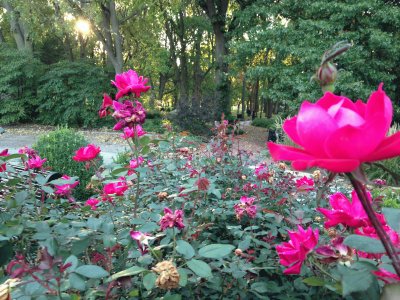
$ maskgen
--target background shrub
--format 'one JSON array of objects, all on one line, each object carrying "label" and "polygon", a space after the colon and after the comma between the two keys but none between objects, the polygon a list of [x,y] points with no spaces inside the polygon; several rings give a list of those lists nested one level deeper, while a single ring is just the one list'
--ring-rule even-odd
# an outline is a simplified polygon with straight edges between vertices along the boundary
[{"label": "background shrub", "polygon": [[38,60],[27,53],[3,46],[0,46],[0,116],[1,124],[7,124],[24,121],[31,121],[35,116],[34,112],[37,107],[36,91],[38,82],[38,77],[40,77],[44,70],[43,64]]},{"label": "background shrub", "polygon": [[109,78],[104,69],[93,64],[88,61],[71,62],[67,61],[63,61],[52,65],[50,70],[41,78],[38,93],[38,99],[40,103],[38,120],[44,124],[57,125],[63,125],[85,127],[90,127],[104,125],[103,119],[99,119],[97,112],[102,102],[102,96],[104,92],[110,90],[110,83]]},{"label": "background shrub", "polygon": [[252,121],[252,126],[260,127],[269,129],[273,129],[277,128],[275,126],[276,120],[273,118],[257,118]]},{"label": "background shrub", "polygon": [[93,170],[86,170],[84,163],[77,162],[72,159],[75,153],[75,151],[81,147],[86,146],[89,142],[84,137],[84,136],[69,128],[61,128],[44,135],[41,135],[33,148],[39,152],[40,156],[47,159],[47,164],[52,167],[54,171],[71,176],[78,176],[80,183],[75,189],[74,197],[78,200],[83,201],[87,199],[91,194],[85,188],[90,181],[91,177],[94,172]]}]

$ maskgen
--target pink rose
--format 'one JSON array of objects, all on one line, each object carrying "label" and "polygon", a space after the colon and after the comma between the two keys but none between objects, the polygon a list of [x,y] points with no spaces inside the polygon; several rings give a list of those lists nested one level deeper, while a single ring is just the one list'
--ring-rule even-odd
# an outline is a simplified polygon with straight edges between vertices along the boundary
[{"label": "pink rose", "polygon": [[149,90],[151,86],[146,86],[148,79],[138,75],[135,71],[131,70],[120,74],[115,75],[115,81],[112,81],[113,85],[116,86],[119,91],[116,95],[116,100],[130,93],[134,93],[137,98],[139,98],[141,93]]},{"label": "pink rose", "polygon": [[97,157],[100,152],[101,152],[100,147],[97,147],[93,144],[89,144],[88,146],[84,147],[81,148],[76,151],[76,155],[73,158],[73,160],[81,162],[85,161],[89,161],[92,160]]},{"label": "pink rose", "polygon": [[97,199],[93,198],[89,198],[85,203],[85,206],[90,206],[92,210],[96,210],[97,209],[97,205],[100,201]]},{"label": "pink rose", "polygon": [[296,186],[298,191],[310,191],[314,189],[314,182],[312,178],[309,178],[305,176],[301,178],[296,180]]},{"label": "pink rose", "polygon": [[123,131],[124,133],[121,137],[126,140],[126,139],[131,138],[140,137],[146,134],[141,125],[137,124],[132,128],[130,127],[125,127]]},{"label": "pink rose", "polygon": [[267,143],[272,157],[275,161],[280,160],[292,161],[293,169],[302,170],[316,166],[321,167],[333,172],[352,172],[364,162],[369,162],[391,158],[400,155],[400,132],[388,137],[386,136],[392,120],[393,110],[391,101],[382,89],[383,84],[380,84],[378,90],[372,93],[367,103],[363,103],[360,99],[355,103],[343,96],[337,96],[328,92],[314,104],[307,101],[303,102],[298,115],[285,121],[283,128],[288,135],[300,148],[276,144],[272,142]]},{"label": "pink rose", "polygon": [[104,185],[103,190],[104,194],[109,195],[115,194],[115,195],[119,196],[123,196],[125,191],[129,188],[124,178],[120,178],[121,181],[110,183]]},{"label": "pink rose", "polygon": [[[71,195],[72,191],[79,183],[79,181],[75,181],[75,182],[68,184],[59,185],[55,185],[56,190],[55,193],[56,194],[61,196],[65,196],[67,197]],[[60,178],[66,180],[71,180],[71,176],[70,178],[68,175],[64,175]]]},{"label": "pink rose", "polygon": [[27,169],[38,169],[42,168],[43,164],[48,160],[46,159],[42,159],[38,156],[37,156],[30,158],[27,162]]},{"label": "pink rose", "polygon": [[104,94],[103,97],[103,102],[99,111],[99,117],[102,118],[106,117],[110,113],[107,109],[112,106],[113,102],[112,98],[107,94]]},{"label": "pink rose", "polygon": [[183,222],[183,211],[181,210],[175,210],[174,213],[171,209],[167,208],[164,208],[164,215],[159,222],[160,226],[163,231],[169,228],[177,227],[180,230],[184,228],[185,226]]}]

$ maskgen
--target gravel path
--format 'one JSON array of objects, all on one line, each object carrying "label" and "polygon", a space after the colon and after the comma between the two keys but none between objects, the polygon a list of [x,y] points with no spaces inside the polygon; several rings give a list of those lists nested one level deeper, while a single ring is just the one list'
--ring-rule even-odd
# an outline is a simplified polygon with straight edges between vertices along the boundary
[{"label": "gravel path", "polygon": [[[15,152],[20,148],[24,146],[31,147],[37,140],[40,135],[45,134],[56,129],[52,126],[47,126],[27,124],[11,126],[4,126],[6,132],[0,136],[0,151],[4,149],[8,148],[11,153]],[[113,160],[112,159],[117,153],[122,152],[127,148],[125,141],[120,138],[121,133],[106,129],[98,129],[94,130],[79,130],[79,132],[83,134],[90,143],[93,143],[101,147],[103,157],[106,162]],[[236,137],[235,140],[238,144],[241,150],[249,151],[255,154],[258,154],[266,149],[265,143],[267,139],[267,131],[266,129],[244,124],[242,128],[245,132],[245,134]]]}]

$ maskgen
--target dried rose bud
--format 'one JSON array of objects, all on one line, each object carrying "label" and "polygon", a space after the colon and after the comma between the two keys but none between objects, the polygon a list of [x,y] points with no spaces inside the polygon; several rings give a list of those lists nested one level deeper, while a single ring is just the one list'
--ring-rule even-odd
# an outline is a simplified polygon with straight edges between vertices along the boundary
[{"label": "dried rose bud", "polygon": [[157,196],[159,200],[164,200],[168,197],[168,193],[166,192],[159,192]]},{"label": "dried rose bud", "polygon": [[317,222],[321,222],[322,218],[320,216],[316,216],[314,220]]},{"label": "dried rose bud", "polygon": [[158,278],[156,280],[156,285],[158,288],[170,290],[171,289],[178,288],[179,286],[179,282],[180,276],[177,269],[174,264],[170,261],[163,261],[161,262],[156,264],[156,266],[152,268],[153,271],[159,274]]},{"label": "dried rose bud", "polygon": [[238,249],[235,250],[235,255],[237,256],[241,256],[243,252],[242,250],[238,248]]},{"label": "dried rose bud", "polygon": [[203,191],[207,191],[209,187],[210,183],[210,182],[207,178],[203,177],[199,178],[196,182],[197,188],[198,186],[198,190]]},{"label": "dried rose bud", "polygon": [[337,232],[336,229],[332,228],[330,228],[326,230],[327,233],[329,237],[333,238],[337,236]]},{"label": "dried rose bud", "polygon": [[246,180],[247,178],[247,176],[246,175],[242,175],[241,178],[242,180]]},{"label": "dried rose bud", "polygon": [[284,170],[286,169],[286,164],[281,162],[281,163],[278,164],[279,169]]}]

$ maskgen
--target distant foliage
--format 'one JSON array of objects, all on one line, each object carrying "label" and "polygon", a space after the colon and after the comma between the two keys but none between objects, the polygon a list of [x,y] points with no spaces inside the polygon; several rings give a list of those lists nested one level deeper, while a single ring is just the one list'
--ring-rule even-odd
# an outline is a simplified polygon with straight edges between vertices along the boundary
[{"label": "distant foliage", "polygon": [[252,123],[253,126],[265,128],[270,129],[275,129],[275,119],[271,118],[257,118],[253,120]]},{"label": "distant foliage", "polygon": [[82,61],[76,62],[63,61],[51,66],[51,68],[40,80],[41,84],[38,91],[39,109],[40,114],[38,120],[45,124],[89,127],[98,125],[101,121],[98,117],[97,112],[101,104],[103,92],[110,89],[109,79],[104,69],[91,63]]},{"label": "distant foliage", "polygon": [[75,162],[72,158],[75,153],[80,147],[87,146],[89,142],[80,134],[79,134],[74,130],[67,128],[61,128],[57,130],[40,136],[36,144],[32,147],[38,151],[40,156],[47,158],[47,164],[51,166],[54,171],[71,176],[78,176],[80,183],[75,189],[74,195],[76,199],[83,200],[91,194],[85,188],[90,181],[92,174],[85,169],[84,163]]},{"label": "distant foliage", "polygon": [[36,98],[37,80],[41,75],[43,71],[43,65],[36,59],[31,56],[27,53],[3,46],[0,46],[0,121],[1,124],[8,124],[23,121],[31,121],[35,116],[34,112],[37,105]]}]

